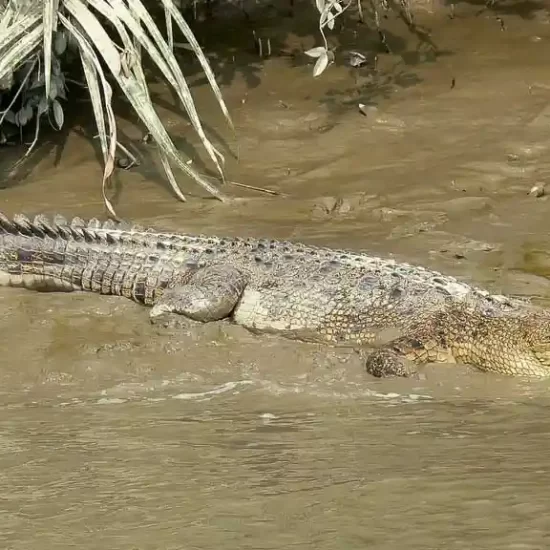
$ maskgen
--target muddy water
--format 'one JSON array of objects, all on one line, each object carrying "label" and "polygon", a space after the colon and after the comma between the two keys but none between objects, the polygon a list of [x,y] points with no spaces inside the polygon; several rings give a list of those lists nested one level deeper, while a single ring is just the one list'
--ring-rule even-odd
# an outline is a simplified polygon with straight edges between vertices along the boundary
[{"label": "muddy water", "polygon": [[[0,324],[0,547],[14,549],[303,548],[536,549],[549,547],[549,382],[530,383],[483,374],[464,367],[429,366],[419,380],[375,380],[365,375],[357,354],[256,336],[226,324],[167,330],[149,325],[146,310],[122,300],[85,295],[40,294],[2,288]],[[257,32],[273,32],[278,55],[261,62],[239,44],[218,48],[224,91],[238,130],[238,148],[223,125],[208,94],[198,85],[198,103],[208,122],[240,156],[226,160],[229,180],[270,188],[286,195],[270,197],[228,185],[227,192],[239,198],[230,205],[198,200],[199,190],[182,180],[190,202],[175,203],[151,162],[121,174],[116,206],[122,216],[165,227],[193,231],[292,238],[320,244],[360,248],[440,269],[501,292],[532,296],[543,303],[550,298],[550,223],[548,198],[527,195],[534,183],[547,180],[550,125],[549,17],[541,10],[519,14],[503,6],[504,32],[493,11],[476,16],[474,9],[459,3],[454,18],[425,19],[440,54],[434,55],[394,21],[387,22],[394,55],[380,55],[377,73],[336,66],[315,82],[301,57],[293,60],[282,53],[314,44],[287,21],[292,33],[280,38],[267,23]],[[89,142],[73,130],[56,162],[60,139],[45,146],[23,181],[0,191],[1,208],[9,213],[43,211],[88,216],[103,212],[99,187],[100,170]],[[192,131],[170,110],[170,99],[159,97],[159,110],[184,148],[194,145]],[[138,138],[138,130],[122,121],[128,137]],[[366,117],[358,112],[357,103],[367,104]]]}]

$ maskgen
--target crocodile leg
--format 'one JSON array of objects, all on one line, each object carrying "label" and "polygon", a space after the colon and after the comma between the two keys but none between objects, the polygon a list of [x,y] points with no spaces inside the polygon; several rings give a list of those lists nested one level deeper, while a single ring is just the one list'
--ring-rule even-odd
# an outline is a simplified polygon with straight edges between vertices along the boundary
[{"label": "crocodile leg", "polygon": [[155,302],[150,313],[150,318],[154,321],[161,316],[172,313],[179,314],[196,321],[205,322],[217,321],[230,316],[244,290],[248,281],[246,276],[236,268],[227,265],[218,264],[198,269],[191,277],[177,276],[169,283],[161,295]]},{"label": "crocodile leg", "polygon": [[[415,365],[427,363],[461,363],[473,365],[481,370],[532,378],[550,377],[550,368],[539,360],[529,335],[535,335],[534,340],[545,342],[549,329],[549,319],[535,316],[491,316],[478,309],[456,306],[424,316],[410,329],[404,334],[386,343],[367,357],[366,371],[377,377],[394,376],[410,376],[416,372]],[[539,348],[550,347],[550,344],[539,344]]]},{"label": "crocodile leg", "polygon": [[366,362],[366,371],[370,374],[378,378],[391,376],[408,377],[417,373],[416,364],[429,361],[422,361],[421,354],[427,352],[426,344],[419,340],[413,337],[406,336],[390,341],[375,351],[368,355]]}]

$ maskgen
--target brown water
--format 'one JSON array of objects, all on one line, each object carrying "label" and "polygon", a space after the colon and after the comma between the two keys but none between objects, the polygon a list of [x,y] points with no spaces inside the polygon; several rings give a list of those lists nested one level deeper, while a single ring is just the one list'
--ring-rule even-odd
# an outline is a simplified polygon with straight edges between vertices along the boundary
[{"label": "brown water", "polygon": [[[455,366],[427,366],[420,380],[374,380],[366,375],[356,353],[254,336],[227,323],[170,331],[149,325],[146,310],[124,300],[80,294],[39,294],[16,289],[0,289],[0,408],[0,547],[15,550],[78,548],[87,549],[273,548],[480,549],[528,550],[549,548],[550,382],[528,383]],[[120,174],[119,215],[155,225],[192,231],[291,238],[319,244],[366,249],[442,270],[497,291],[550,299],[550,222],[548,198],[527,195],[530,188],[550,173],[550,75],[548,53],[550,27],[547,13],[523,2],[519,16],[508,3],[500,6],[505,32],[493,11],[476,16],[474,8],[459,3],[455,18],[424,18],[442,55],[434,56],[399,24],[388,20],[394,55],[380,55],[377,75],[335,66],[315,82],[302,60],[279,55],[263,61],[238,48],[223,50],[224,92],[238,129],[240,162],[228,158],[228,179],[281,191],[287,197],[272,197],[228,187],[240,199],[229,205],[196,198],[197,188],[182,179],[189,203],[175,203],[152,164]],[[89,141],[72,131],[56,165],[54,142],[33,159],[25,180],[0,191],[1,208],[8,213],[45,211],[84,216],[101,215],[100,170]],[[198,105],[209,125],[230,140],[209,94],[198,86]],[[173,134],[194,143],[191,130],[170,110],[170,98],[164,96],[159,107]],[[314,42],[297,34],[286,37],[285,50]],[[358,102],[372,105],[365,116],[358,113]],[[267,23],[260,30],[283,41]],[[138,137],[138,130],[122,122],[129,136]],[[235,33],[226,39],[238,42],[244,34]]]}]

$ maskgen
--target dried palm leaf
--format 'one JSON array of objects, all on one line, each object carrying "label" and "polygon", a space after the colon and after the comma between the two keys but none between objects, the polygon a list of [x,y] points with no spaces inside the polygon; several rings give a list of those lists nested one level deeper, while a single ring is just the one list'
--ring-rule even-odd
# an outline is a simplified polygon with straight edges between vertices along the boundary
[{"label": "dried palm leaf", "polygon": [[[205,133],[188,85],[173,52],[172,20],[176,23],[198,59],[229,126],[234,127],[209,63],[194,36],[172,0],[159,0],[164,7],[169,37],[164,37],[141,0],[0,0],[0,84],[12,86],[15,72],[31,59],[37,60],[31,67],[21,85],[27,102],[19,113],[8,113],[20,126],[28,121],[29,110],[37,116],[36,138],[40,127],[40,115],[49,112],[59,128],[63,123],[63,108],[57,97],[64,98],[65,79],[59,68],[68,43],[75,45],[82,64],[91,101],[104,162],[104,170],[102,186],[104,201],[111,214],[116,215],[106,193],[106,185],[113,171],[117,144],[116,123],[112,106],[112,91],[107,77],[113,77],[158,146],[163,167],[174,192],[180,200],[185,200],[172,171],[171,163],[179,168],[212,195],[221,200],[225,198],[219,189],[191,168],[188,160],[178,151],[154,108],[141,63],[141,51],[147,52],[167,82],[176,91],[178,98],[209,156],[223,180],[223,156],[214,146]],[[39,90],[33,94],[26,94],[30,90]]]}]

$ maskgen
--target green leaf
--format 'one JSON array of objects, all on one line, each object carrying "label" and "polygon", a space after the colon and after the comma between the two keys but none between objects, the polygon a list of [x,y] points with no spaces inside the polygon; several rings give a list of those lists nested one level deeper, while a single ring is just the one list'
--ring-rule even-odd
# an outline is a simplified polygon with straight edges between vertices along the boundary
[{"label": "green leaf", "polygon": [[52,107],[54,118],[56,124],[58,129],[60,129],[63,127],[64,119],[64,114],[63,109],[61,105],[57,99],[54,99],[52,103]]}]

